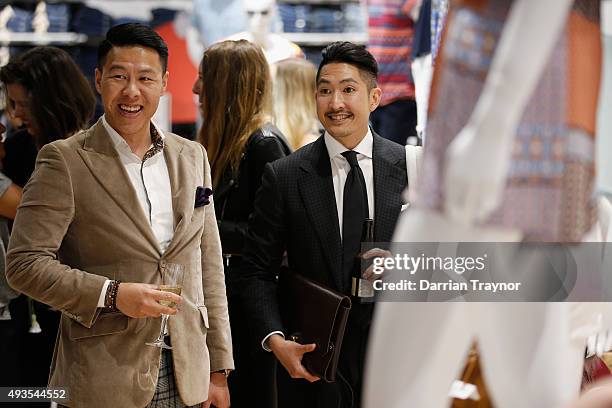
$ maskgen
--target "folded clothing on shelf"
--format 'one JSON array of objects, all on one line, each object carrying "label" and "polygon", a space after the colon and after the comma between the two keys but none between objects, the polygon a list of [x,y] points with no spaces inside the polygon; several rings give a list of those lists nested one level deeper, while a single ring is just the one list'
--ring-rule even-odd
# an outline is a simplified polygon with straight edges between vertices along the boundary
[{"label": "folded clothing on shelf", "polygon": [[151,27],[155,28],[165,23],[169,22],[174,21],[177,11],[173,9],[160,8],[156,8],[151,11],[153,18],[151,23]]},{"label": "folded clothing on shelf", "polygon": [[283,24],[283,32],[308,32],[307,22],[308,16],[311,8],[307,5],[297,5],[282,3],[278,5],[278,12]]},{"label": "folded clothing on shelf", "polygon": [[33,13],[16,7],[12,7],[13,11],[12,15],[7,23],[7,27],[9,31],[22,33],[25,32],[32,32],[32,25]]},{"label": "folded clothing on shelf", "polygon": [[70,27],[70,22],[71,16],[70,9],[68,4],[46,4],[46,11],[49,23],[48,32],[65,32],[69,31]]},{"label": "folded clothing on shelf", "polygon": [[82,5],[77,10],[72,21],[72,30],[76,32],[94,36],[104,36],[109,29],[113,26],[113,19],[108,15],[99,10]]},{"label": "folded clothing on shelf", "polygon": [[315,32],[328,33],[351,32],[364,32],[366,29],[366,17],[364,8],[359,3],[349,3],[333,5],[311,5],[282,3],[278,5],[278,12],[283,24],[283,28],[284,32]]}]

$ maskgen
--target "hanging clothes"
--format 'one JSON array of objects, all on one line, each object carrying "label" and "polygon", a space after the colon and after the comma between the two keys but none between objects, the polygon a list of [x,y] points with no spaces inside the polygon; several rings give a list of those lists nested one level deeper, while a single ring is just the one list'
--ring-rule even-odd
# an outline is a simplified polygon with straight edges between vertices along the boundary
[{"label": "hanging clothes", "polygon": [[168,65],[169,77],[167,87],[167,92],[171,93],[172,113],[171,117],[173,124],[191,124],[196,122],[197,109],[193,94],[191,90],[194,82],[198,75],[198,69],[189,56],[186,39],[184,36],[180,36],[176,31],[174,21],[159,25],[155,30],[164,40],[171,51],[169,54]]},{"label": "hanging clothes", "polygon": [[[596,202],[593,198],[595,170],[595,129],[602,56],[598,6],[599,0],[577,0],[571,12],[545,69],[517,127],[512,158],[502,202],[486,223],[492,225],[521,229],[526,241],[563,242],[580,242],[583,236],[592,226],[596,217]],[[448,17],[448,30],[443,38],[432,86],[427,129],[428,145],[424,153],[424,167],[420,196],[420,205],[440,210],[444,207],[444,159],[447,147],[466,124],[481,93],[511,2],[503,0],[462,0],[454,2]]]}]

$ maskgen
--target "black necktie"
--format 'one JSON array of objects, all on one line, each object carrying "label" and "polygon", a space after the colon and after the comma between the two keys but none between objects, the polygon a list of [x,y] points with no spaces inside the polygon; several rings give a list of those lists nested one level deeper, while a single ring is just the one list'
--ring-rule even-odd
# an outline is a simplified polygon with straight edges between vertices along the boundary
[{"label": "black necktie", "polygon": [[364,221],[369,216],[366,184],[362,171],[357,162],[356,152],[350,150],[342,153],[350,165],[350,169],[344,186],[343,209],[342,237],[343,255],[343,263],[344,281],[349,283],[355,256],[360,252],[361,238],[361,233]]}]

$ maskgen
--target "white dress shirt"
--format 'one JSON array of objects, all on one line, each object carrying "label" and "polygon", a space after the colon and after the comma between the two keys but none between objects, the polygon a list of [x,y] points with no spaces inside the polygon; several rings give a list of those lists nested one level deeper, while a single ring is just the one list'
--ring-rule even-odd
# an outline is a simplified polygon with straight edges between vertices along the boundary
[{"label": "white dress shirt", "polygon": [[[125,140],[111,127],[103,115],[102,122],[105,129],[110,136],[114,146],[125,169],[136,194],[141,208],[158,242],[161,253],[165,252],[171,241],[174,233],[174,221],[172,203],[172,197],[169,173],[165,158],[162,150],[143,162],[138,156],[134,154]],[[110,280],[107,280],[103,287],[97,307],[104,307],[104,299]],[[161,139],[165,138],[164,133],[153,123]]]},{"label": "white dress shirt", "polygon": [[[328,132],[325,132],[324,139],[330,159],[335,198],[339,224],[340,235],[342,239],[343,221],[343,206],[344,186],[351,166],[341,153],[349,150],[339,142],[332,137]],[[372,158],[373,144],[373,138],[369,127],[366,135],[358,145],[352,150],[357,152],[357,160],[363,174],[366,185],[368,200],[369,217],[374,219],[374,187]]]},{"label": "white dress shirt", "polygon": [[[324,140],[330,160],[336,207],[338,215],[339,228],[341,239],[342,237],[343,215],[343,204],[344,186],[350,169],[350,165],[342,153],[351,149],[348,149],[335,139],[326,131],[324,135]],[[363,173],[367,191],[369,217],[374,219],[374,186],[372,157],[373,151],[373,137],[369,127],[366,135],[356,147],[352,150],[357,152],[357,161]],[[278,330],[267,335],[262,341],[262,347],[267,351],[271,351],[267,342],[270,337],[275,334],[279,334],[284,337],[283,333]]]}]

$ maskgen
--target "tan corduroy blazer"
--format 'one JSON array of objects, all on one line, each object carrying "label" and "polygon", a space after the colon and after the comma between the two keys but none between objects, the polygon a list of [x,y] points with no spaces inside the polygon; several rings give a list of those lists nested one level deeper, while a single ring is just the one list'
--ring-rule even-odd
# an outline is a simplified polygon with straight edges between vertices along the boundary
[{"label": "tan corduroy blazer", "polygon": [[163,255],[112,142],[102,123],[69,138],[46,145],[39,153],[35,171],[25,189],[15,222],[7,256],[7,278],[14,288],[61,311],[62,316],[50,374],[49,386],[69,388],[69,401],[60,402],[70,407],[145,407],[153,397],[160,365],[160,349],[144,344],[156,338],[160,329],[160,318],[129,318],[121,313],[106,313],[96,305],[106,278],[130,282],[160,284],[162,271],[167,263],[179,263],[185,266],[181,311],[169,320],[169,332],[172,338],[175,373],[179,393],[185,405],[193,405],[207,399],[210,372],[233,367],[230,332],[220,244],[213,203],[194,209],[196,187],[211,185],[210,167],[203,146],[171,134],[166,134],[164,153],[170,177],[175,230],[171,244]]}]

